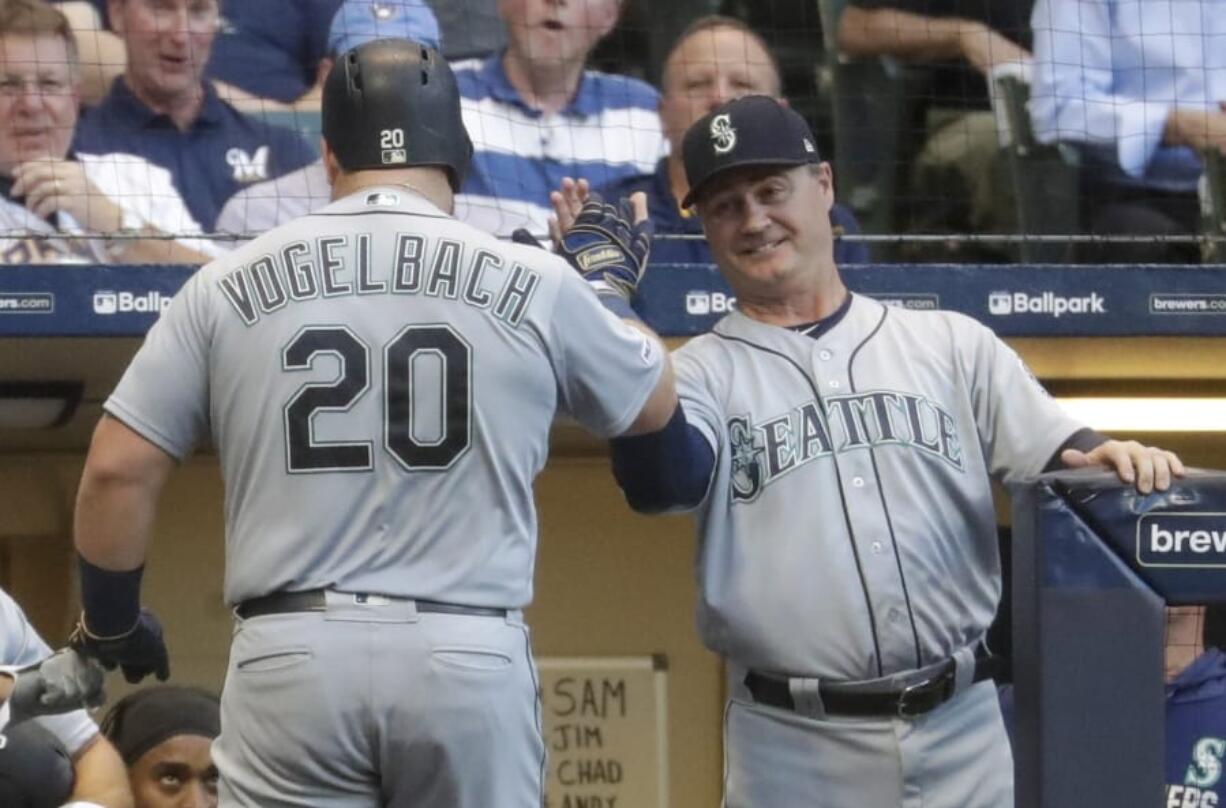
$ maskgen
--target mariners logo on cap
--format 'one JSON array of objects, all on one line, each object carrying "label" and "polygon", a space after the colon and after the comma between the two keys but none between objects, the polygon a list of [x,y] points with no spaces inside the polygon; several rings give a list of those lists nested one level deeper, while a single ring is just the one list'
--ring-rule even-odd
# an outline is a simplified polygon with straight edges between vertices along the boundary
[{"label": "mariners logo on cap", "polygon": [[732,150],[736,144],[737,137],[736,130],[732,127],[730,115],[725,113],[717,115],[711,120],[710,131],[713,142],[713,147],[716,154],[725,154]]}]

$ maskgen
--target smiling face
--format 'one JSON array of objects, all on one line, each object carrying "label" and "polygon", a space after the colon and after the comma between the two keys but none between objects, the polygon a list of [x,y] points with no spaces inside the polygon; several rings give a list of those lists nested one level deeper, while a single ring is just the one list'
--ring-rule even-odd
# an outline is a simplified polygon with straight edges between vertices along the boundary
[{"label": "smiling face", "polygon": [[157,107],[173,106],[185,97],[198,92],[218,24],[218,0],[109,0],[108,7],[113,28],[124,40],[127,51],[126,81],[138,96]]},{"label": "smiling face", "polygon": [[770,56],[757,37],[732,27],[717,26],[696,31],[677,44],[668,57],[664,71],[660,112],[665,133],[674,154],[679,154],[684,133],[697,120],[725,102],[750,94],[759,94],[777,97],[780,92],[780,80]]},{"label": "smiling face", "polygon": [[13,34],[0,35],[0,174],[10,175],[15,165],[32,159],[49,157],[63,158],[67,153],[77,119],[78,98],[75,71],[67,44],[63,38],[50,34]]},{"label": "smiling face", "polygon": [[833,260],[833,236],[828,215],[834,201],[830,168],[825,162],[819,165],[783,166],[748,166],[729,170],[706,186],[696,204],[713,257],[735,291],[749,299],[775,298],[800,288],[807,288],[824,283],[837,272]]},{"label": "smiling face", "polygon": [[547,65],[562,65],[584,62],[596,43],[611,31],[617,20],[621,0],[499,0],[499,12],[507,27],[509,48],[526,62]]},{"label": "smiling face", "polygon": [[217,788],[218,772],[211,759],[209,738],[195,735],[176,735],[164,741],[143,754],[130,768],[129,777],[135,800],[135,808],[214,808],[218,805]]}]

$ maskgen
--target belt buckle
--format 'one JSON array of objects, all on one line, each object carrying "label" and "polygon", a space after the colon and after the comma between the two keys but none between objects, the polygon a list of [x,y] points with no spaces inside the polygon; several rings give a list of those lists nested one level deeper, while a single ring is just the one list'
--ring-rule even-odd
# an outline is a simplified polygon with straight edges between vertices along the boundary
[{"label": "belt buckle", "polygon": [[899,694],[897,709],[897,715],[904,719],[915,719],[934,709],[945,701],[945,687],[952,673],[942,673],[928,679],[905,686]]}]

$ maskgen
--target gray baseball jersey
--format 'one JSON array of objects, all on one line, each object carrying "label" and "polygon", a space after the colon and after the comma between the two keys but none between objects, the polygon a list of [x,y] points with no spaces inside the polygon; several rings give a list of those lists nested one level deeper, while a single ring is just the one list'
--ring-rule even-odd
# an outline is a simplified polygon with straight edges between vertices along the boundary
[{"label": "gray baseball jersey", "polygon": [[961,315],[890,308],[855,294],[844,317],[817,338],[761,323],[735,312],[673,354],[686,417],[702,431],[716,451],[716,471],[700,511],[699,627],[708,646],[745,667],[824,679],[859,680],[912,669],[944,659],[982,637],[994,615],[1001,587],[990,476],[1009,480],[1039,472],[1058,447],[1080,427],[1042,389],[1017,355],[983,326]]},{"label": "gray baseball jersey", "polygon": [[[37,663],[51,655],[52,651],[29,623],[23,611],[5,591],[0,588],[0,665],[21,667]],[[84,745],[98,734],[97,726],[83,709],[59,715],[39,717],[31,720],[38,721],[60,741],[69,753],[75,755]]]},{"label": "gray baseball jersey", "polygon": [[507,608],[523,607],[531,600],[536,534],[532,481],[545,463],[554,411],[565,412],[602,437],[620,434],[634,421],[661,374],[664,359],[656,343],[607,312],[585,282],[561,259],[543,250],[501,242],[445,215],[410,189],[390,186],[364,190],[272,232],[206,266],[187,283],[152,330],[105,407],[108,412],[177,459],[185,456],[211,430],[225,479],[227,562],[225,598],[229,604],[279,590],[326,588]]}]

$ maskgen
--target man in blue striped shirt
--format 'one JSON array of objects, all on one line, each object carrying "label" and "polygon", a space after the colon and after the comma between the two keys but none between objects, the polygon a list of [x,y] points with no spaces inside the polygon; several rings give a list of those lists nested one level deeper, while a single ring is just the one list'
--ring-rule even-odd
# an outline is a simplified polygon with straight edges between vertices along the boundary
[{"label": "man in blue striped shirt", "polygon": [[456,202],[456,216],[463,221],[503,237],[522,226],[544,239],[552,210],[548,195],[566,177],[585,177],[595,187],[629,175],[651,172],[665,148],[657,111],[659,96],[651,86],[635,79],[583,69],[595,44],[615,27],[622,0],[578,0],[561,4],[547,0],[501,0],[498,8],[507,27],[508,47],[486,60],[465,60],[452,65],[461,89],[464,120],[475,148],[471,172]]}]

